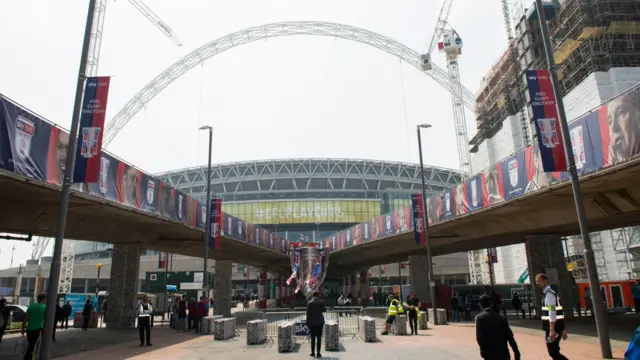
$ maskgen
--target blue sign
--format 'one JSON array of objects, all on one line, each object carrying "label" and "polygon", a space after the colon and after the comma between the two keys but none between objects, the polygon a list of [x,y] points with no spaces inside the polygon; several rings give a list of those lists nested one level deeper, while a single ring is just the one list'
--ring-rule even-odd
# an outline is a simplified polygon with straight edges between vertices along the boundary
[{"label": "blue sign", "polygon": [[309,336],[310,334],[309,328],[306,323],[306,321],[302,321],[300,322],[295,322],[295,335],[298,336]]},{"label": "blue sign", "polygon": [[97,309],[97,299],[95,295],[85,294],[70,294],[65,295],[64,303],[66,304],[67,301],[71,301],[72,310],[71,317],[74,317],[75,313],[83,311],[87,298],[90,297],[92,306],[94,310]]}]

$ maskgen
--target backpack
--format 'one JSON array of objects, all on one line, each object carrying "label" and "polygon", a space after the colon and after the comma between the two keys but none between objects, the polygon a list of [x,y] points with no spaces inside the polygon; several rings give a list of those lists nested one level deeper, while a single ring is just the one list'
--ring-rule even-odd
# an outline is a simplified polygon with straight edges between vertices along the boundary
[{"label": "backpack", "polygon": [[629,346],[624,355],[624,360],[640,360],[640,325],[634,332],[630,342]]}]

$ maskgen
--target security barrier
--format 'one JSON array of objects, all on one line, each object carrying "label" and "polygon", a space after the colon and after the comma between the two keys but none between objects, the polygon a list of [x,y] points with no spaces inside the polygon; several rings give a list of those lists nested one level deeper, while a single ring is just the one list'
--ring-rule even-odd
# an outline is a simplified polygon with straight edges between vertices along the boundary
[{"label": "security barrier", "polygon": [[[306,324],[306,310],[304,311],[270,311],[264,313],[264,319],[268,321],[266,327],[267,337],[272,339],[278,336],[278,326],[290,322],[295,323],[295,332],[296,336],[309,337],[309,329]],[[359,312],[354,310],[341,310],[340,312],[333,310],[329,310],[323,314],[325,321],[333,320],[338,323],[341,335],[348,335],[357,336],[359,329]]]}]

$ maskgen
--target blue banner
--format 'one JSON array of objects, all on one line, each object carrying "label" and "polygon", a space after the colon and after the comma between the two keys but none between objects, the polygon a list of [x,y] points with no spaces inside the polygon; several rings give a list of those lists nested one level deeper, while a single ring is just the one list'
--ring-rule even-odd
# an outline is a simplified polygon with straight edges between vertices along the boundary
[{"label": "blue banner", "polygon": [[502,168],[503,188],[504,198],[507,200],[523,195],[527,184],[525,157],[525,151],[523,150],[505,159],[501,164]]},{"label": "blue banner", "polygon": [[72,312],[70,316],[72,318],[74,317],[75,313],[82,312],[87,299],[89,299],[94,311],[97,309],[98,303],[96,296],[87,294],[70,293],[65,295],[64,302],[70,301],[70,304],[72,308]]}]

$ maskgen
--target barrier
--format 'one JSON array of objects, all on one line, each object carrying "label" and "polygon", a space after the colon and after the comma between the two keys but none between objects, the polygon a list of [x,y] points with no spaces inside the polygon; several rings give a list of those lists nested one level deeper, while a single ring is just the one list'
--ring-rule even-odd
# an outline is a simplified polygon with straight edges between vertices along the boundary
[{"label": "barrier", "polygon": [[429,322],[433,323],[435,325],[446,325],[447,323],[447,316],[446,309],[436,309],[436,314],[434,317],[433,310],[432,308],[428,309],[428,316]]},{"label": "barrier", "polygon": [[222,319],[224,317],[221,315],[213,315],[215,316],[211,316],[203,317],[201,321],[200,322],[200,333],[202,334],[209,335],[214,333],[214,321],[218,319]]},{"label": "barrier", "polygon": [[229,339],[235,336],[236,332],[235,327],[236,323],[235,318],[225,318],[221,319],[214,320],[214,340],[224,340]]},{"label": "barrier", "polygon": [[428,329],[428,319],[427,314],[425,311],[421,311],[420,314],[421,314],[418,325],[419,329],[423,330]]},{"label": "barrier", "polygon": [[330,320],[325,323],[323,331],[324,332],[325,348],[326,351],[339,351],[340,335],[340,331],[338,322],[334,320]]},{"label": "barrier", "polygon": [[[305,311],[271,312],[264,313],[264,318],[267,322],[266,328],[267,337],[272,338],[276,337],[278,333],[278,327],[282,324],[290,322],[294,322],[295,332],[295,336],[309,337],[309,331],[306,325],[306,308]],[[348,335],[357,336],[359,329],[359,314],[353,310],[338,312],[331,310],[324,313],[325,322],[336,321],[341,335]]]},{"label": "barrier", "polygon": [[294,350],[296,342],[296,337],[295,335],[296,327],[294,322],[285,322],[278,325],[277,329],[278,343],[278,352],[289,352]]},{"label": "barrier", "polygon": [[253,345],[265,343],[267,339],[266,328],[267,323],[266,320],[255,320],[247,322],[246,334],[247,340],[247,345]]},{"label": "barrier", "polygon": [[407,335],[407,322],[408,320],[407,315],[397,315],[391,327],[391,333],[397,335]]},{"label": "barrier", "polygon": [[376,327],[376,323],[374,318],[367,316],[360,318],[359,331],[359,335],[361,339],[365,342],[377,342]]}]

